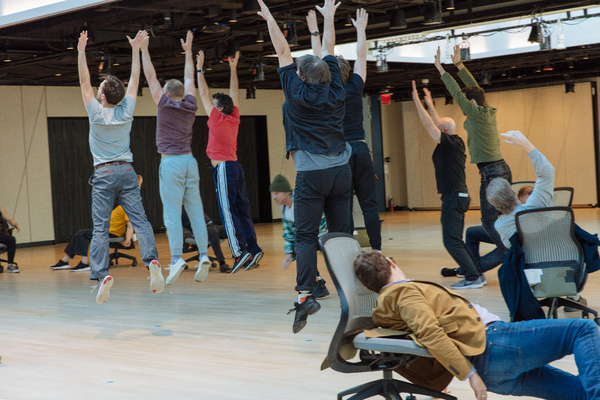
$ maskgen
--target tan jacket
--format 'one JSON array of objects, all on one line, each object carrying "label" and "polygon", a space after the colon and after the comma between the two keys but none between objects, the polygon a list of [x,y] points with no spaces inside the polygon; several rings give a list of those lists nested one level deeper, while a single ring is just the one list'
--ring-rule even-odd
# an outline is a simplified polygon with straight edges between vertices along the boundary
[{"label": "tan jacket", "polygon": [[[464,380],[473,367],[467,357],[482,354],[486,347],[486,337],[485,328],[478,313],[467,299],[438,284],[421,281],[409,281],[390,285],[382,289],[373,313],[373,322],[380,327],[409,332],[409,336],[419,345],[427,349],[436,359],[421,358],[410,364],[398,368],[397,372],[417,384],[439,390],[444,389],[454,376]],[[366,332],[366,336],[382,336],[372,333]]]}]

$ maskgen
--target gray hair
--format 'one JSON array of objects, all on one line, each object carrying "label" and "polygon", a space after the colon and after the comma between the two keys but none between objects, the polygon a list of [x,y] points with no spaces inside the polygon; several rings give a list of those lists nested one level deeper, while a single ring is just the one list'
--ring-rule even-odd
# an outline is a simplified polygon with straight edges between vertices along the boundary
[{"label": "gray hair", "polygon": [[311,85],[329,83],[331,82],[331,73],[327,62],[313,55],[305,55],[298,58],[296,63],[298,68],[298,73],[299,77]]},{"label": "gray hair", "polygon": [[486,191],[486,198],[490,204],[503,214],[510,214],[513,210],[518,201],[517,197],[509,183],[505,178],[495,178],[490,181]]}]

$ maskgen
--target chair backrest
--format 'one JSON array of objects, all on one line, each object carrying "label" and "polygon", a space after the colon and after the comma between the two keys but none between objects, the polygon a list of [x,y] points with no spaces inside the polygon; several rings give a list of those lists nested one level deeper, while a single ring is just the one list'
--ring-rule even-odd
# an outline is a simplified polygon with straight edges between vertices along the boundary
[{"label": "chair backrest", "polygon": [[340,297],[341,307],[341,317],[328,353],[328,363],[332,369],[342,372],[354,372],[369,371],[367,364],[346,362],[340,354],[344,346],[351,345],[353,337],[364,330],[375,327],[372,321],[372,310],[376,305],[378,294],[366,288],[356,277],[353,264],[357,257],[361,252],[360,244],[350,235],[343,233],[329,233],[322,236],[319,240],[329,273]]},{"label": "chair backrest", "polygon": [[558,207],[571,207],[574,191],[573,187],[554,187],[554,195],[553,206]]},{"label": "chair backrest", "polygon": [[535,185],[535,181],[517,181],[511,183],[511,188],[516,192],[514,193],[518,193],[521,188],[525,186],[530,186],[534,187]]},{"label": "chair backrest", "polygon": [[526,269],[542,269],[541,282],[533,286],[534,296],[539,297],[551,297],[573,295],[577,293],[585,282],[586,276],[584,266],[583,251],[574,234],[574,218],[572,209],[568,207],[550,207],[518,212],[515,216],[518,238],[525,255]]}]

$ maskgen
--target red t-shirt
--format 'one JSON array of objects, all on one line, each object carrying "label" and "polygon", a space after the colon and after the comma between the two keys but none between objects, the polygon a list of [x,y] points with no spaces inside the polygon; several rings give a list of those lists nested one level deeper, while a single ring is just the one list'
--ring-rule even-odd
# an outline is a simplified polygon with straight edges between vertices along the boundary
[{"label": "red t-shirt", "polygon": [[211,160],[228,161],[237,161],[237,138],[240,120],[239,108],[235,105],[233,111],[230,115],[224,115],[214,106],[208,120],[207,124],[209,128],[209,138],[206,153]]}]

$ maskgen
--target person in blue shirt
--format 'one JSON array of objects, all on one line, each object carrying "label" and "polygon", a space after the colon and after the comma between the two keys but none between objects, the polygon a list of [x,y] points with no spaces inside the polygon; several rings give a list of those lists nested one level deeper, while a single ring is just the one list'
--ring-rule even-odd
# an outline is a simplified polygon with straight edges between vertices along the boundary
[{"label": "person in blue shirt", "polygon": [[306,325],[308,316],[317,313],[321,307],[312,294],[316,286],[318,234],[321,214],[325,213],[330,232],[342,232],[351,233],[352,226],[351,207],[351,188],[352,172],[348,161],[351,151],[344,138],[343,121],[345,110],[345,92],[337,59],[334,55],[335,40],[334,19],[335,12],[340,3],[336,5],[333,0],[325,0],[324,7],[316,6],[325,19],[322,51],[323,59],[312,55],[303,55],[294,64],[289,46],[276,21],[262,0],[258,0],[261,10],[258,14],[267,21],[269,33],[279,60],[279,72],[285,99],[283,106],[283,119],[286,137],[286,152],[293,157],[297,173],[294,194],[294,212],[296,227],[297,284],[298,300],[290,311],[295,313],[292,332],[297,333]]}]

